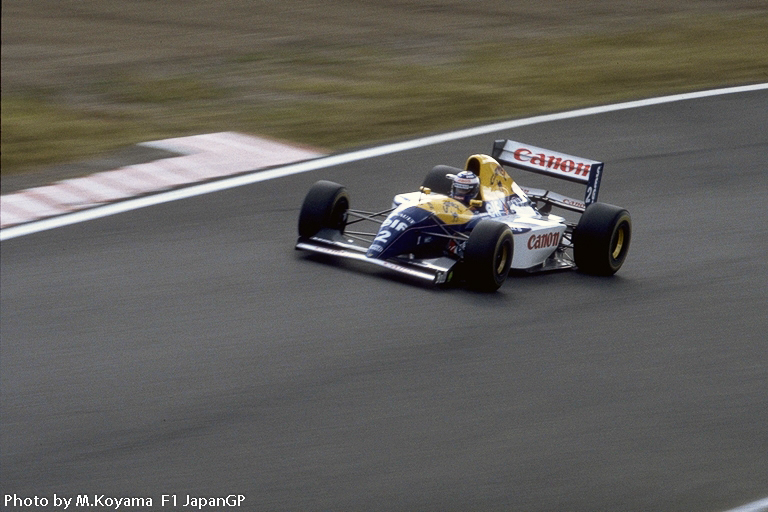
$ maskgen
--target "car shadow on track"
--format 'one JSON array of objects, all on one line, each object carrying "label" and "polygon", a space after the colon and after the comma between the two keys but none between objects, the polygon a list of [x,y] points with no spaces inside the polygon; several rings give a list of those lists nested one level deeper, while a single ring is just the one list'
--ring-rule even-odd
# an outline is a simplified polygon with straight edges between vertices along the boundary
[{"label": "car shadow on track", "polygon": [[301,252],[296,255],[297,261],[304,261],[338,269],[356,274],[405,285],[435,293],[443,293],[447,292],[465,294],[476,297],[503,297],[511,293],[533,293],[551,297],[563,289],[580,289],[586,293],[603,290],[622,293],[632,284],[632,280],[617,275],[606,277],[588,275],[575,270],[565,270],[537,273],[521,271],[512,271],[503,286],[495,293],[480,292],[470,289],[463,283],[451,283],[444,285],[431,284],[420,279],[366,264],[355,260],[341,259],[322,254]]},{"label": "car shadow on track", "polygon": [[415,277],[410,277],[406,275],[378,267],[358,261],[338,258],[328,255],[313,253],[301,253],[297,255],[296,259],[300,261],[307,261],[314,264],[318,263],[325,266],[339,269],[356,274],[366,276],[371,276],[383,280],[408,285],[425,290],[434,292],[438,292],[455,287],[450,285],[448,286],[442,286],[429,283]]}]

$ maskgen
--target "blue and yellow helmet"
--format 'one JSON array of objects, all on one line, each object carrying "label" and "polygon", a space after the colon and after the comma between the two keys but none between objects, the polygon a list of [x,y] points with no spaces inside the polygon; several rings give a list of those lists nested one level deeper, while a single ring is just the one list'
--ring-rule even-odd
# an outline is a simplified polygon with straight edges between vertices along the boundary
[{"label": "blue and yellow helmet", "polygon": [[479,191],[480,181],[477,175],[470,171],[463,171],[457,174],[448,174],[447,177],[452,180],[451,197],[467,205],[471,200],[476,198]]}]

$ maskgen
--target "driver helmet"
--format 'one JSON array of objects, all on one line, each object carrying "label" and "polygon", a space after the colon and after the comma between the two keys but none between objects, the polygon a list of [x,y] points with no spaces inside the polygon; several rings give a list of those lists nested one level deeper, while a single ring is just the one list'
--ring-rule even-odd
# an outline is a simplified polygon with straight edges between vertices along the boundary
[{"label": "driver helmet", "polygon": [[476,198],[479,192],[480,180],[472,171],[463,171],[457,174],[448,174],[447,177],[452,180],[451,192],[450,196],[455,199],[467,205],[468,205],[471,200]]}]

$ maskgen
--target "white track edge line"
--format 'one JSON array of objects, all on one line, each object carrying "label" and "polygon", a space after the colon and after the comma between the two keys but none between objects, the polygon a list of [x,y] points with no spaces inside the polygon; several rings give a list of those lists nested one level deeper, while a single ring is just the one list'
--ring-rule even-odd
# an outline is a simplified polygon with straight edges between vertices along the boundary
[{"label": "white track edge line", "polygon": [[749,85],[693,92],[594,107],[507,121],[420,138],[316,159],[271,169],[219,180],[133,199],[129,199],[99,207],[10,227],[0,230],[1,241],[151,206],[296,174],[405,151],[493,132],[544,123],[687,100],[768,89],[768,83]]},{"label": "white track edge line", "polygon": [[764,512],[768,511],[768,497],[760,500],[740,506],[736,508],[725,511],[726,512]]}]

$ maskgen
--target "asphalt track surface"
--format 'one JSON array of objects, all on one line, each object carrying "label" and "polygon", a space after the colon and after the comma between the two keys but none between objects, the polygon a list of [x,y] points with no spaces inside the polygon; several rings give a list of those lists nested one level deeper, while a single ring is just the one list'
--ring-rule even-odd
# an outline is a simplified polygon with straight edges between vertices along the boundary
[{"label": "asphalt track surface", "polygon": [[[8,240],[2,242],[0,484],[4,495],[152,497],[158,511],[162,494],[202,496],[246,495],[242,510],[481,510],[658,511],[724,510],[768,496],[768,314],[767,214],[768,90],[674,103],[523,127],[228,190]],[[493,139],[504,137],[607,162],[600,200],[629,208],[635,227],[626,265],[612,278],[595,278],[571,272],[511,278],[495,295],[435,289],[352,263],[340,263],[294,251],[298,208],[308,187],[321,177],[346,184],[356,207],[386,207],[394,194],[416,188],[433,164],[462,165],[468,154],[490,151]],[[571,186],[520,172],[513,175],[522,185],[546,185],[565,194]]]}]

